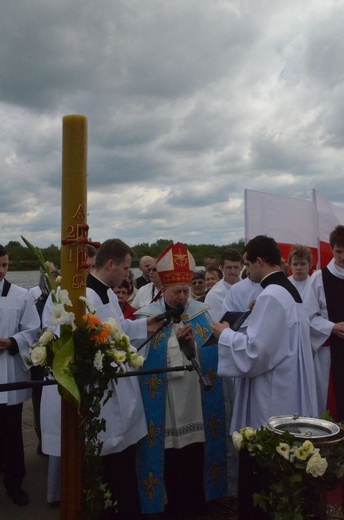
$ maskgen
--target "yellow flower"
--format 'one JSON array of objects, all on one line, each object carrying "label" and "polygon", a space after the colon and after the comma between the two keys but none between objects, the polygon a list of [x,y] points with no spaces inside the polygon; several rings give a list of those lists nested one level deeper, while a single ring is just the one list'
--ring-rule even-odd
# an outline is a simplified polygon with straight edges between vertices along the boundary
[{"label": "yellow flower", "polygon": [[311,456],[314,452],[314,446],[311,442],[307,440],[299,447],[295,450],[295,457],[296,459],[304,461]]}]

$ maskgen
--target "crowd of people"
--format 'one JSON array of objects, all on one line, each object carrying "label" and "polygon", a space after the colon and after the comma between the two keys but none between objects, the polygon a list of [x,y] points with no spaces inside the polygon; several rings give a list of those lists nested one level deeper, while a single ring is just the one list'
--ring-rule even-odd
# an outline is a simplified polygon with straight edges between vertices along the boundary
[{"label": "crowd of people", "polygon": [[[119,379],[117,384],[112,383],[113,394],[102,408],[100,416],[106,420],[106,431],[102,433],[104,474],[117,506],[105,509],[103,518],[120,520],[168,517],[179,519],[205,511],[208,503],[224,497],[238,497],[239,520],[265,518],[264,513],[253,506],[250,484],[252,468],[245,457],[238,457],[231,443],[231,433],[247,426],[257,428],[265,426],[271,416],[296,414],[309,417],[319,417],[328,410],[335,421],[344,420],[344,386],[341,370],[344,360],[344,226],[338,225],[329,238],[333,258],[327,266],[311,273],[312,252],[304,245],[294,245],[287,259],[282,259],[279,247],[273,238],[261,235],[249,240],[242,254],[235,249],[228,249],[219,257],[206,257],[203,269],[196,268],[195,261],[185,245],[179,242],[170,245],[156,258],[144,255],[139,264],[142,275],[135,280],[130,267],[135,254],[131,248],[119,239],[108,239],[97,249],[87,248],[87,297],[101,319],[115,318],[120,327],[131,339],[143,343],[144,375]],[[43,275],[38,287],[29,291],[8,282],[6,278],[9,262],[7,251],[0,245],[0,383],[12,383],[40,378],[41,374],[31,373],[25,361],[30,347],[41,329],[49,325],[50,299]],[[21,422],[23,403],[32,394],[28,389],[0,392],[0,466],[6,491],[15,505],[26,506],[29,498],[21,485],[26,474]],[[48,502],[54,505],[60,501],[60,398],[55,386],[46,386],[34,399],[35,427],[39,441],[38,451],[49,455]],[[52,276],[59,272],[51,265]]]}]

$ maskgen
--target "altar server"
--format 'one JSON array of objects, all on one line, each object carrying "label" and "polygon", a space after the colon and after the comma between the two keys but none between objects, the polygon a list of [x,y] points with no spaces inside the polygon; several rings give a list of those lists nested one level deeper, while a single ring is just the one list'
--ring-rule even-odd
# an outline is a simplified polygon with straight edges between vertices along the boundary
[{"label": "altar server", "polygon": [[271,415],[296,414],[316,417],[318,413],[314,368],[309,335],[305,330],[306,323],[302,319],[301,298],[298,292],[280,269],[281,253],[274,239],[264,236],[257,236],[245,246],[244,261],[247,273],[255,282],[260,282],[263,290],[258,296],[250,317],[246,335],[240,332],[233,332],[226,323],[214,322],[214,333],[219,339],[219,374],[240,378],[236,391],[231,431],[247,426],[258,427],[266,424]]},{"label": "altar server", "polygon": [[[29,348],[37,336],[40,326],[40,319],[33,300],[27,289],[19,287],[8,282],[5,277],[8,271],[9,259],[6,249],[0,244],[0,384],[11,383],[26,381],[30,381],[30,372],[25,360],[29,353]],[[29,500],[27,494],[22,488],[22,482],[25,476],[25,465],[22,432],[22,416],[23,402],[31,397],[31,391],[28,389],[5,392],[0,392],[0,447],[4,470],[4,483],[8,495],[15,504],[21,506],[27,505]]]}]

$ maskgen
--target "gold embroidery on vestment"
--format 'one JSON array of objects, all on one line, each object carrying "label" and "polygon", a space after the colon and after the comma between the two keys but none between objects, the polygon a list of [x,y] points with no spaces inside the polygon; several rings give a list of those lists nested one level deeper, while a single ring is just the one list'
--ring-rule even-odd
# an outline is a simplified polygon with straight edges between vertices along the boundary
[{"label": "gold embroidery on vestment", "polygon": [[148,478],[144,480],[143,479],[142,484],[145,489],[145,494],[149,500],[152,500],[154,496],[156,493],[155,487],[159,485],[159,479],[155,479],[152,472],[149,472],[147,477]]}]

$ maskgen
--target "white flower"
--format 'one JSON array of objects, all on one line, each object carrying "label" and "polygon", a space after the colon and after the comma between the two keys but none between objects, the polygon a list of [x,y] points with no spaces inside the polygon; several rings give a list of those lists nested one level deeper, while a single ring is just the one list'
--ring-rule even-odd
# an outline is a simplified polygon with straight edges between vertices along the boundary
[{"label": "white flower", "polygon": [[289,460],[290,450],[290,446],[286,443],[282,443],[284,442],[280,443],[279,444],[276,448],[277,453],[287,460]]},{"label": "white flower", "polygon": [[122,334],[121,340],[123,345],[123,347],[125,350],[129,350],[131,345],[130,344],[130,339],[126,334]]},{"label": "white flower", "polygon": [[235,431],[232,435],[232,439],[234,446],[237,451],[240,451],[241,448],[244,447],[244,438],[242,433]]},{"label": "white flower", "polygon": [[242,432],[244,436],[247,440],[250,440],[251,438],[255,437],[256,433],[256,429],[252,427],[246,427]]},{"label": "white flower", "polygon": [[39,338],[39,344],[43,346],[48,344],[49,343],[54,339],[54,335],[52,330],[50,329],[46,329],[41,335]]},{"label": "white flower", "polygon": [[304,461],[313,454],[315,450],[314,446],[311,441],[307,440],[299,447],[295,450],[295,454],[294,455],[296,459]]},{"label": "white flower", "polygon": [[144,357],[136,353],[133,353],[130,358],[129,363],[129,364],[131,367],[136,369],[143,365],[144,361]]},{"label": "white flower", "polygon": [[63,304],[61,303],[56,303],[52,305],[51,310],[50,323],[52,326],[65,325],[73,325],[73,324],[75,317],[74,313],[70,312],[66,312],[66,311]]},{"label": "white flower", "polygon": [[316,451],[307,462],[306,471],[306,472],[310,474],[314,477],[322,476],[325,473],[328,466],[328,462],[327,462],[326,458],[321,457],[320,452]]},{"label": "white flower", "polygon": [[72,303],[69,297],[69,294],[67,290],[65,289],[58,288],[57,291],[57,299],[58,303],[69,306],[72,306]]},{"label": "white flower", "polygon": [[126,361],[126,354],[125,352],[120,350],[114,349],[114,358],[115,360],[118,364],[123,363]]},{"label": "white flower", "polygon": [[120,341],[121,337],[121,333],[118,325],[116,320],[113,318],[109,318],[105,323],[109,326],[110,330],[110,334],[113,338],[114,336],[115,341]]},{"label": "white flower", "polygon": [[87,297],[80,296],[79,299],[80,301],[84,302],[86,307],[91,314],[95,314],[96,310],[96,308],[92,305],[91,301],[86,298]]},{"label": "white flower", "polygon": [[100,351],[102,350],[98,350],[95,355],[93,364],[95,368],[99,371],[101,371],[103,367],[103,360],[104,354]]},{"label": "white flower", "polygon": [[46,362],[46,347],[44,346],[38,346],[31,349],[30,350],[30,357],[33,365],[36,366],[44,366]]}]

